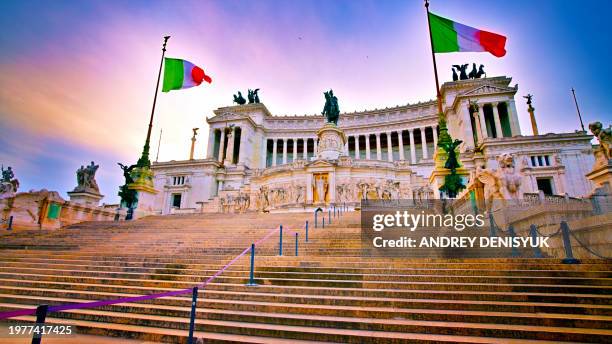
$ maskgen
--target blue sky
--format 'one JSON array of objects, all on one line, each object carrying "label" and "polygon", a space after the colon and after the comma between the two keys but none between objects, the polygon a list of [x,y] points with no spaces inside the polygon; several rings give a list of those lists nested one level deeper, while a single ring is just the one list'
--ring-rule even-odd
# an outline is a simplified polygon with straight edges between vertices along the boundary
[{"label": "blue sky", "polygon": [[[233,92],[259,87],[262,100],[274,114],[315,114],[322,107],[322,91],[333,87],[343,111],[370,109],[434,99],[435,95],[426,22],[422,1],[336,1],[208,1],[1,1],[0,20],[4,29],[0,39],[0,164],[12,165],[21,183],[21,191],[45,188],[64,193],[75,186],[75,170],[93,159],[101,165],[97,178],[106,202],[117,202],[116,189],[122,181],[117,162],[134,163],[141,151],[152,100],[162,35],[171,34],[167,55],[187,59],[203,67],[213,78],[213,84],[159,96],[153,139],[153,158],[160,126],[165,131],[159,160],[185,159],[188,154],[192,127],[202,128],[195,155],[204,157],[207,129],[205,121],[217,107],[230,105]],[[475,62],[485,64],[488,76],[508,75],[519,85],[517,104],[523,134],[532,134],[522,95],[532,92],[541,133],[573,131],[580,128],[569,88],[575,87],[586,125],[593,121],[612,122],[612,111],[609,105],[612,46],[608,21],[612,1],[431,1],[431,11],[450,19],[508,36],[507,55],[499,59],[486,53],[438,54],[440,81],[449,81],[451,64]]]}]

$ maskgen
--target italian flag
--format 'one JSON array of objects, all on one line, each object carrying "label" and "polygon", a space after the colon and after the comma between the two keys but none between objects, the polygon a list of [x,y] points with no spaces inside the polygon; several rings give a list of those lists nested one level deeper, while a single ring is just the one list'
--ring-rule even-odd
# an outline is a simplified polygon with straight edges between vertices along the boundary
[{"label": "italian flag", "polygon": [[204,81],[211,83],[212,79],[207,75],[205,74],[203,69],[186,60],[171,58],[165,58],[165,63],[163,85],[162,92],[168,92],[171,90],[175,90],[188,88],[200,85]]},{"label": "italian flag", "polygon": [[461,52],[482,52],[487,51],[497,57],[501,57],[506,54],[505,45],[506,41],[506,37],[501,35],[467,26],[428,12],[430,29],[432,37],[434,53]]}]

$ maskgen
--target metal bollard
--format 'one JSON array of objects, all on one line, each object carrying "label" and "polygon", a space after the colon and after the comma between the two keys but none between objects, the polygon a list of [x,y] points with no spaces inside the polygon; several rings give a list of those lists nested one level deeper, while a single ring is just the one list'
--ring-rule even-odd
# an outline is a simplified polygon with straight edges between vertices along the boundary
[{"label": "metal bollard", "polygon": [[562,260],[562,263],[567,264],[578,264],[580,263],[578,259],[574,258],[571,245],[570,236],[570,230],[568,225],[565,221],[561,221],[561,228],[563,239],[563,243],[566,257]]},{"label": "metal bollard", "polygon": [[[517,257],[520,255],[517,248],[513,244],[511,251],[511,256],[513,257]],[[514,229],[512,225],[510,225],[508,229],[508,231],[513,241],[516,236],[515,230]]]},{"label": "metal bollard", "polygon": [[491,212],[489,212],[490,230],[489,236],[491,237],[495,237],[496,236],[496,232],[495,223],[493,216]]},{"label": "metal bollard", "polygon": [[9,217],[7,230],[12,230],[13,217],[12,215]]},{"label": "metal bollard", "polygon": [[325,228],[325,218],[323,215],[322,222],[322,228]]},{"label": "metal bollard", "polygon": [[[532,239],[533,242],[537,242],[537,229],[535,225],[533,223],[530,227],[530,235]],[[535,246],[537,247],[533,247],[534,255],[535,258],[543,258],[543,256],[539,246]]]},{"label": "metal bollard", "polygon": [[197,286],[192,288],[192,297],[191,312],[189,330],[188,344],[193,344],[194,342],[193,338],[193,334],[195,326],[196,308],[197,304],[198,288]]},{"label": "metal bollard", "polygon": [[[40,326],[44,325],[49,306],[47,305],[39,305],[36,310],[36,326]],[[31,343],[34,344],[40,344],[42,339],[42,333],[40,332],[37,334],[33,335]]]},{"label": "metal bollard", "polygon": [[296,232],[295,235],[295,256],[298,256],[298,232]]},{"label": "metal bollard", "polygon": [[279,244],[279,256],[282,256],[282,249],[283,243],[282,239],[283,233],[283,229],[282,225],[280,225],[280,229]]},{"label": "metal bollard", "polygon": [[309,238],[308,233],[309,227],[309,223],[307,219],[305,226],[305,242],[308,242]]},{"label": "metal bollard", "polygon": [[250,286],[257,286],[257,284],[254,279],[254,272],[255,252],[255,245],[256,244],[252,243],[251,248],[251,254],[250,267],[249,282],[245,285]]},{"label": "metal bollard", "polygon": [[330,226],[332,222],[331,220],[332,216],[331,218],[331,209],[328,209],[328,223]]}]

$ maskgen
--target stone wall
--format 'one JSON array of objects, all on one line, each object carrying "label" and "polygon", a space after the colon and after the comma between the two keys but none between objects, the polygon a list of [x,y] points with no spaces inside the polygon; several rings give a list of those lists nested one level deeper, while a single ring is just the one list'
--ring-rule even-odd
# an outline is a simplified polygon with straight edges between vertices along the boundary
[{"label": "stone wall", "polygon": [[64,200],[57,192],[44,190],[18,193],[13,197],[0,200],[0,212],[2,220],[8,220],[12,215],[13,219],[12,227],[15,229],[58,229],[73,224],[86,221],[110,221],[115,220],[117,211],[96,206],[80,204]]}]

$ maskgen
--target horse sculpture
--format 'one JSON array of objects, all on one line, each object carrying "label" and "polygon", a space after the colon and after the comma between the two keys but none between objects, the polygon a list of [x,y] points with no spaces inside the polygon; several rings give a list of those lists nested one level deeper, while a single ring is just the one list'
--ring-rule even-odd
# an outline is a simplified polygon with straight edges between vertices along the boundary
[{"label": "horse sculpture", "polygon": [[324,93],[326,101],[322,113],[325,117],[326,115],[327,123],[333,123],[337,125],[340,113],[338,103],[337,97],[333,95],[333,90],[330,89],[330,91]]},{"label": "horse sculpture", "polygon": [[246,100],[242,95],[240,91],[238,91],[237,95],[233,95],[234,100],[233,101],[238,104],[240,105],[244,105],[246,102]]}]

